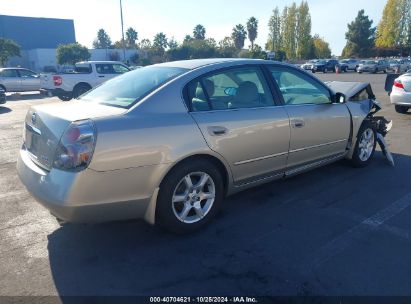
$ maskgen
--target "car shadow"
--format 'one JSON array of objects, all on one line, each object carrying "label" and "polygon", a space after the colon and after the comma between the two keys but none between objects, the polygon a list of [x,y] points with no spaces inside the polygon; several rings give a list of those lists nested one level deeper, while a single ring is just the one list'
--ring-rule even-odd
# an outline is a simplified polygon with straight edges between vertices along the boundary
[{"label": "car shadow", "polygon": [[[411,180],[411,158],[403,155],[393,155],[398,165],[394,168],[389,166],[379,151],[373,162],[365,169],[354,169],[344,161],[333,164],[284,180],[277,181],[242,192],[226,199],[216,219],[204,229],[189,235],[174,235],[140,221],[128,221],[95,225],[65,224],[48,236],[48,248],[51,271],[56,288],[63,302],[70,303],[70,299],[63,296],[84,296],[153,295],[157,296],[216,295],[303,295],[327,293],[326,287],[318,286],[318,278],[301,274],[298,270],[312,248],[321,245],[354,223],[352,219],[343,221],[335,210],[356,209],[361,207],[358,213],[365,217],[381,209],[389,200],[385,189],[397,189],[398,193],[410,190],[398,187],[398,179]],[[350,294],[359,283],[354,281],[352,286],[341,286],[341,294]],[[371,200],[372,204],[363,203]]]},{"label": "car shadow", "polygon": [[10,108],[0,105],[0,114],[4,114],[8,113],[12,111]]},{"label": "car shadow", "polygon": [[7,97],[6,97],[8,102],[11,101],[20,101],[22,100],[26,101],[42,99],[49,98],[45,95],[40,93],[34,92],[32,93],[7,93]]}]

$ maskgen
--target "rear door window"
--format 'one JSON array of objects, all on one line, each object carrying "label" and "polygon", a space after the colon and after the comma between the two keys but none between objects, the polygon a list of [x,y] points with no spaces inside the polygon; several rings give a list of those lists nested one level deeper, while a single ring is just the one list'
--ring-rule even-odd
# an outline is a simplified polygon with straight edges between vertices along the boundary
[{"label": "rear door window", "polygon": [[14,69],[9,69],[1,71],[1,76],[4,77],[18,77],[17,71]]},{"label": "rear door window", "polygon": [[274,105],[273,99],[271,93],[260,68],[256,67],[242,67],[229,69],[201,78],[190,83],[187,88],[188,94],[188,101],[193,111],[226,110],[230,109],[249,108],[272,106]]}]

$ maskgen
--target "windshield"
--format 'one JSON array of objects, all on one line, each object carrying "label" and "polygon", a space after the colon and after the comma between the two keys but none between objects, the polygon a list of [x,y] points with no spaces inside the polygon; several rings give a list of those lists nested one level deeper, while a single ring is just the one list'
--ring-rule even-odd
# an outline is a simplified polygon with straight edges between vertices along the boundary
[{"label": "windshield", "polygon": [[315,63],[320,64],[324,64],[327,62],[324,60],[319,60]]},{"label": "windshield", "polygon": [[364,64],[377,64],[377,62],[375,61],[365,61]]},{"label": "windshield", "polygon": [[163,84],[187,71],[187,69],[169,67],[151,66],[149,67],[141,68],[124,74],[106,82],[100,86],[82,96],[79,100],[90,102],[94,102],[107,105],[125,108],[129,108],[136,102]]}]

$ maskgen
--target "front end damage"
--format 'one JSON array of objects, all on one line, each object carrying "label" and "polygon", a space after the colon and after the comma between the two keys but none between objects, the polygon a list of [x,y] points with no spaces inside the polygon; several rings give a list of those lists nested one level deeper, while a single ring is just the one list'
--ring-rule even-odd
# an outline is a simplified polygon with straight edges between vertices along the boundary
[{"label": "front end damage", "polygon": [[349,151],[346,158],[352,158],[357,135],[362,124],[366,121],[370,122],[377,135],[377,142],[388,162],[393,166],[395,165],[394,160],[386,142],[385,137],[392,128],[393,123],[382,116],[377,116],[376,113],[380,111],[381,107],[379,102],[375,100],[375,96],[369,83],[355,82],[345,82],[334,81],[325,83],[335,92],[340,92],[346,96],[346,103],[351,115],[352,126],[351,130],[350,143],[348,147]]}]

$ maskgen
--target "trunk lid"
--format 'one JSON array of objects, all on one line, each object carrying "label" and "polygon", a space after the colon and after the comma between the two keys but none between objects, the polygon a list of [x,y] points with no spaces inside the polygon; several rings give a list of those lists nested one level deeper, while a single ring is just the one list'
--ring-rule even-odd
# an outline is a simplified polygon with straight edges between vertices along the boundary
[{"label": "trunk lid", "polygon": [[43,169],[50,170],[54,159],[56,149],[63,133],[72,122],[87,119],[92,119],[116,115],[120,115],[126,113],[127,109],[112,107],[90,102],[72,101],[74,102],[50,104],[30,107],[25,119],[24,144],[32,160]]}]

